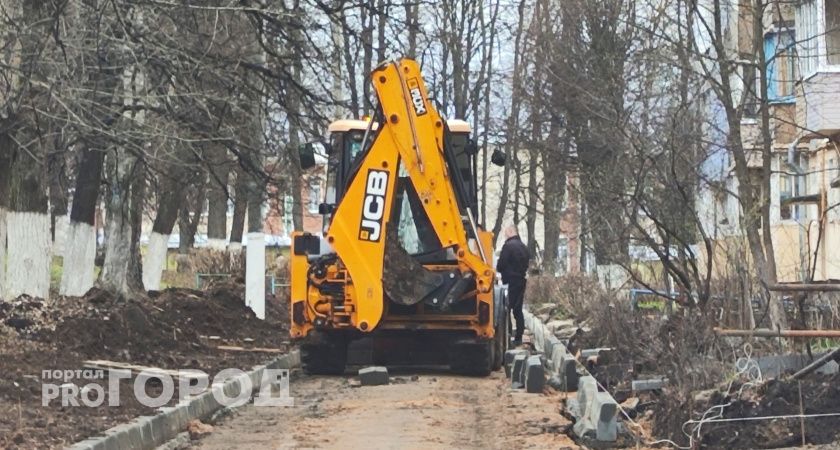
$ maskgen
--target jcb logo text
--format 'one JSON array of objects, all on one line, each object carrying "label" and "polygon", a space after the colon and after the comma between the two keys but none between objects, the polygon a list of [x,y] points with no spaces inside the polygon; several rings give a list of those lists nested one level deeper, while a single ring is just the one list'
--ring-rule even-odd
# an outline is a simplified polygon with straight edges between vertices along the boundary
[{"label": "jcb logo text", "polygon": [[385,198],[387,190],[389,173],[387,171],[369,170],[367,180],[362,213],[359,239],[374,242],[378,242],[381,236],[381,231],[385,207]]},{"label": "jcb logo text", "polygon": [[427,110],[425,104],[419,84],[419,82],[416,78],[412,78],[407,81],[407,83],[412,102],[417,116],[421,116],[426,114]]}]

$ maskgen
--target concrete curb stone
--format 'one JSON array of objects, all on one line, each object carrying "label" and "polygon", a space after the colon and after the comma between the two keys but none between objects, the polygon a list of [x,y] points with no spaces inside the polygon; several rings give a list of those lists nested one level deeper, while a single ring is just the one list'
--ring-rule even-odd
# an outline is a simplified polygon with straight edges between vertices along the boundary
[{"label": "concrete curb stone", "polygon": [[516,356],[521,354],[526,356],[530,353],[525,349],[512,349],[506,351],[504,355],[504,360],[503,360],[506,377],[511,378],[512,367],[514,360]]},{"label": "concrete curb stone", "polygon": [[528,353],[520,354],[515,356],[513,362],[511,372],[511,377],[512,387],[516,388],[520,388],[524,386],[523,380],[524,378],[523,374],[525,370],[526,361],[528,357]]},{"label": "concrete curb stone", "polygon": [[[189,420],[206,418],[223,407],[215,398],[211,390],[191,400],[187,405],[160,408],[155,416],[140,416],[127,423],[121,424],[103,432],[101,436],[90,437],[67,447],[72,450],[140,450],[153,449],[178,436],[186,427]],[[226,381],[222,387],[211,387],[211,389],[222,389],[223,392],[232,397],[241,392],[246,377],[251,383],[252,389],[258,389],[265,369],[291,369],[300,366],[300,356],[298,351],[293,351],[272,360],[264,366],[258,366],[242,375]]]},{"label": "concrete curb stone", "polygon": [[[546,365],[549,369],[549,375],[559,374],[560,383],[568,393],[577,390],[577,397],[569,400],[567,404],[568,411],[577,419],[573,429],[579,437],[593,437],[600,442],[613,442],[617,440],[617,418],[618,404],[609,392],[599,392],[597,382],[577,360],[573,355],[569,354],[563,342],[554,336],[551,329],[547,327],[527,309],[524,313],[526,326],[534,336],[533,341],[538,351],[543,351],[546,356]],[[593,349],[593,355],[608,353],[603,349]],[[582,372],[586,376],[578,376]]]},{"label": "concrete curb stone", "polygon": [[386,367],[378,366],[374,366],[360,369],[359,368],[358,375],[360,381],[363,386],[368,386],[385,385],[389,384],[389,374]]},{"label": "concrete curb stone", "polygon": [[528,357],[524,370],[524,383],[527,393],[542,393],[545,383],[545,375],[543,363],[540,357],[536,355]]}]

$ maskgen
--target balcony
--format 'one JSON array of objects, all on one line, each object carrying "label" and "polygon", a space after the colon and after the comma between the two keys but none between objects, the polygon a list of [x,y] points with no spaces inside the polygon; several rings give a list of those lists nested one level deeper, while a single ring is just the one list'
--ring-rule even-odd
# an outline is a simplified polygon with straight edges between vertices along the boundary
[{"label": "balcony", "polygon": [[840,132],[840,71],[819,71],[800,83],[797,90],[797,123],[803,128],[802,137],[807,138],[811,137],[828,136]]},{"label": "balcony", "polygon": [[799,71],[802,78],[796,89],[797,124],[802,127],[801,137],[806,139],[831,135],[840,131],[840,0],[802,0],[798,2],[796,17],[796,31]]}]

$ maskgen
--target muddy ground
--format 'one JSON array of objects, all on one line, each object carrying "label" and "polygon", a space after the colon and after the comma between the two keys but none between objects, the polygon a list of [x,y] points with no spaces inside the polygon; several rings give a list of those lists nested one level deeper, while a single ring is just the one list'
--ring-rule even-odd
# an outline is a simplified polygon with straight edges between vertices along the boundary
[{"label": "muddy ground", "polygon": [[[244,286],[233,281],[212,285],[206,290],[172,289],[121,302],[96,289],[79,298],[58,298],[48,303],[24,297],[0,304],[0,448],[60,448],[135,417],[153,412],[133,399],[131,382],[121,382],[119,407],[62,406],[58,399],[42,407],[42,383],[64,383],[42,378],[42,370],[83,370],[85,360],[104,360],[170,369],[200,369],[212,375],[226,367],[249,369],[272,358],[271,354],[252,351],[226,351],[218,349],[218,345],[270,348],[286,351],[289,346],[286,300],[271,297],[267,303],[267,320],[261,322],[244,303]],[[93,382],[107,387],[107,380],[74,379],[72,383],[82,386]],[[155,394],[157,387],[150,385],[149,394]]]},{"label": "muddy ground", "polygon": [[392,384],[385,386],[360,386],[354,377],[319,377],[293,372],[290,389],[295,402],[293,407],[259,408],[249,405],[236,412],[234,416],[218,423],[207,437],[193,443],[196,448],[218,450],[234,448],[265,449],[353,449],[360,448],[383,449],[577,449],[577,445],[564,433],[572,424],[559,413],[561,394],[547,391],[543,394],[529,394],[511,390],[503,372],[496,372],[485,378],[455,376],[443,371],[416,371],[396,372],[392,371]]}]

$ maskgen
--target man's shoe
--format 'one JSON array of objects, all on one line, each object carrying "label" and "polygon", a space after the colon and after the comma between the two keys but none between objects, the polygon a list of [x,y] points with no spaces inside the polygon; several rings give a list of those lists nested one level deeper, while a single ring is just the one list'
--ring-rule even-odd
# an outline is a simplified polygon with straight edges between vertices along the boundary
[{"label": "man's shoe", "polygon": [[515,348],[520,346],[521,344],[522,346],[522,342],[521,338],[514,338],[511,342],[511,346]]}]

